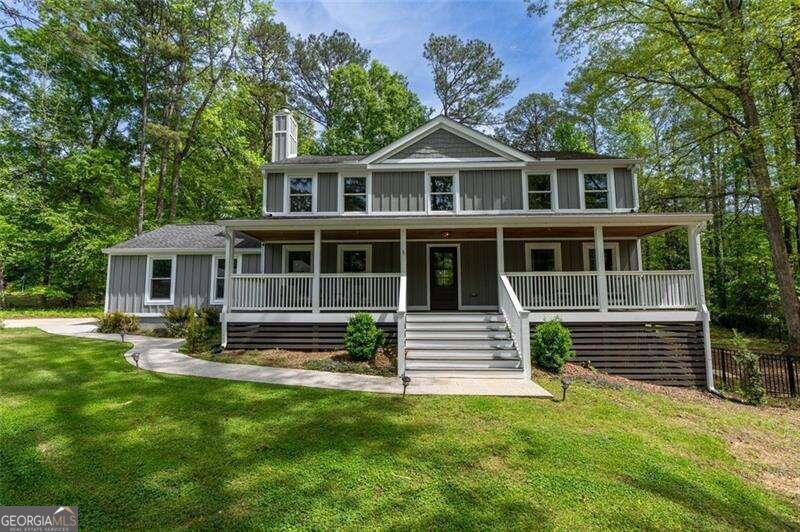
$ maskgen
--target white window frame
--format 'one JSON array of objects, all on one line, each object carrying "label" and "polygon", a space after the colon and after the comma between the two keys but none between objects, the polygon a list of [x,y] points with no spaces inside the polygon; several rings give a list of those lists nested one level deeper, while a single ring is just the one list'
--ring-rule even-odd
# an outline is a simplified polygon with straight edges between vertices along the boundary
[{"label": "white window frame", "polygon": [[[366,271],[363,273],[372,273],[372,244],[339,244],[337,247],[337,273],[343,273],[343,259],[345,251],[366,251]],[[351,274],[355,272],[347,272]]]},{"label": "white window frame", "polygon": [[[317,176],[316,175],[285,175],[284,180],[284,214],[290,215],[301,216],[316,213],[317,211]],[[295,179],[311,179],[312,186],[311,193],[312,204],[311,207],[311,211],[303,211],[301,212],[291,211],[291,203],[290,201],[292,196],[290,188],[291,180]],[[305,195],[307,194],[294,194],[297,196]]]},{"label": "white window frame", "polygon": [[[615,211],[615,205],[614,173],[612,167],[609,169],[579,169],[579,183],[580,205],[581,210],[592,212],[600,212]],[[606,192],[608,196],[607,208],[594,208],[590,209],[586,207],[586,196],[587,192],[585,186],[585,174],[603,174],[606,176],[607,184]],[[588,193],[598,193],[596,191]]]},{"label": "white window frame", "polygon": [[[338,203],[337,208],[338,212],[348,215],[362,215],[371,213],[372,182],[371,175],[347,174],[339,173],[338,184]],[[346,178],[352,178],[365,179],[365,211],[345,211],[345,195],[362,195],[360,194],[346,194],[344,186]]]},{"label": "white window frame", "polygon": [[[304,244],[300,245],[282,245],[282,274],[289,274],[288,269],[288,254],[292,251],[306,251],[310,252],[311,270],[309,273],[313,273],[314,267],[314,244]],[[292,273],[292,275],[309,275],[306,273]]]},{"label": "white window frame", "polygon": [[554,252],[555,264],[555,271],[562,271],[562,263],[561,242],[530,242],[525,244],[525,253],[526,271],[533,272],[533,263],[531,259],[531,251],[535,249],[542,250],[551,250]]},{"label": "white window frame", "polygon": [[[148,255],[146,269],[145,305],[173,305],[175,297],[177,255]],[[153,265],[153,260],[171,260],[170,295],[169,299],[155,299],[151,297]]]},{"label": "white window frame", "polygon": [[[424,179],[425,195],[425,213],[431,215],[448,215],[460,212],[459,197],[459,171],[430,171],[425,173]],[[452,191],[448,193],[431,193],[431,177],[452,177]],[[432,209],[432,195],[453,195],[453,209],[442,211]]]},{"label": "white window frame", "polygon": [[[558,210],[557,195],[556,187],[557,185],[556,171],[546,171],[524,170],[523,173],[524,195],[523,199],[524,205],[524,210],[536,212],[550,212]],[[530,206],[530,193],[543,193],[546,191],[533,191],[529,189],[528,175],[549,175],[550,179],[550,185],[551,205],[549,209],[532,209]]]},{"label": "white window frame", "polygon": [[[618,242],[606,242],[604,245],[605,249],[610,249],[612,252],[612,271],[620,271],[620,247]],[[582,244],[583,250],[583,259],[584,271],[596,271],[591,269],[589,251],[595,249],[595,244],[592,242],[585,242]]]},{"label": "white window frame", "polygon": [[[217,297],[216,288],[216,284],[217,278],[216,274],[218,261],[226,259],[225,255],[213,255],[211,262],[211,280],[209,301],[213,304],[224,304],[224,293],[222,297]],[[231,273],[235,274],[241,274],[242,272],[243,253],[234,253],[235,271]]]}]

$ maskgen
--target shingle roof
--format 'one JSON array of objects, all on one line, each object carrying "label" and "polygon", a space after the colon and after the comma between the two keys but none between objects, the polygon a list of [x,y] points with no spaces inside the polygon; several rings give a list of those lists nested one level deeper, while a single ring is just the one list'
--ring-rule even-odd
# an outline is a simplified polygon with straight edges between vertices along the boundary
[{"label": "shingle roof", "polygon": [[[108,248],[113,250],[130,249],[222,249],[225,245],[225,239],[222,227],[216,224],[208,223],[199,223],[195,224],[168,224]],[[255,248],[260,247],[261,242],[247,235],[236,234],[236,248]]]}]

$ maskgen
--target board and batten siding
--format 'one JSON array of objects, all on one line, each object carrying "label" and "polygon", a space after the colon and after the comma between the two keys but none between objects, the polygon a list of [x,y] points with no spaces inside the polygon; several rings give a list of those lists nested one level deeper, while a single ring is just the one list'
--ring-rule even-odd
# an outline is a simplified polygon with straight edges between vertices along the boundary
[{"label": "board and batten siding", "polygon": [[389,160],[406,159],[456,158],[495,158],[499,155],[487,149],[444,129],[439,129],[401,150],[391,155]]},{"label": "board and batten siding", "polygon": [[284,194],[284,173],[267,173],[265,181],[265,188],[264,193],[266,197],[266,212],[283,212]]},{"label": "board and batten siding", "polygon": [[338,211],[338,174],[334,172],[317,173],[317,212],[334,212]]},{"label": "board and batten siding", "polygon": [[459,172],[459,185],[460,205],[462,210],[476,210],[480,211],[503,210],[518,210],[523,208],[521,186],[521,175],[519,170],[509,169],[487,169],[485,170],[463,170]]},{"label": "board and batten siding", "polygon": [[559,209],[580,209],[580,197],[579,174],[578,169],[561,168],[557,170],[558,205]]},{"label": "board and batten siding", "polygon": [[[583,256],[583,243],[594,243],[589,240],[582,241],[578,240],[566,240],[561,242],[562,271],[584,271]],[[525,241],[506,241],[504,245],[505,257],[505,268],[507,272],[526,272]],[[620,270],[625,271],[639,270],[637,249],[635,240],[606,240],[606,244],[614,242],[619,243],[620,263]],[[558,241],[548,241],[547,244]],[[545,243],[541,240],[536,243]]]},{"label": "board and batten siding", "polygon": [[425,210],[424,171],[392,171],[390,172],[373,172],[372,177],[372,212],[420,212]]},{"label": "board and batten siding", "polygon": [[633,185],[633,178],[631,170],[627,168],[614,168],[615,203],[617,208],[628,208],[632,209],[635,205],[634,198],[635,191]]}]

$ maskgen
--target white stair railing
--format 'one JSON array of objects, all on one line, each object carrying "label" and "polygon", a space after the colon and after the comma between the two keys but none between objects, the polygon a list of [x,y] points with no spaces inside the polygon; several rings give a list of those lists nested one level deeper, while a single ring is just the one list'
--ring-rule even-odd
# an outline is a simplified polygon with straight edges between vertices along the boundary
[{"label": "white stair railing", "polygon": [[523,308],[511,284],[507,275],[500,275],[499,292],[499,307],[504,316],[512,336],[516,348],[521,360],[526,380],[531,378],[530,334],[529,312]]},{"label": "white stair railing", "polygon": [[609,309],[691,309],[697,307],[694,272],[689,269],[679,271],[621,271],[607,272]]},{"label": "white stair railing", "polygon": [[312,306],[312,274],[236,274],[231,277],[232,286],[231,311],[306,310],[310,310]]},{"label": "white stair railing", "polygon": [[398,308],[398,297],[400,274],[392,273],[351,273],[347,274],[322,274],[320,288],[320,309],[325,310],[394,310]]},{"label": "white stair railing", "polygon": [[399,281],[397,313],[396,312],[397,322],[397,358],[398,376],[402,377],[405,373],[405,356],[406,334],[407,299],[406,291],[407,279],[405,274],[401,274]]}]

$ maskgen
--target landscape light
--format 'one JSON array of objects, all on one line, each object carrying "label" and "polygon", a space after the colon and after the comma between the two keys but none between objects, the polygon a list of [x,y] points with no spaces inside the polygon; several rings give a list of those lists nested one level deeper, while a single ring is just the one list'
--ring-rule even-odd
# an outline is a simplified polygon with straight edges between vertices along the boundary
[{"label": "landscape light", "polygon": [[139,369],[139,365],[140,353],[141,352],[136,351],[132,352],[131,356],[134,361],[136,365],[137,369]]},{"label": "landscape light", "polygon": [[562,377],[561,379],[562,393],[562,403],[565,399],[567,390],[571,384],[571,379],[567,377]]},{"label": "landscape light", "polygon": [[406,393],[407,386],[411,383],[411,378],[404,374],[403,374],[401,378],[403,385],[403,397],[405,397]]}]

